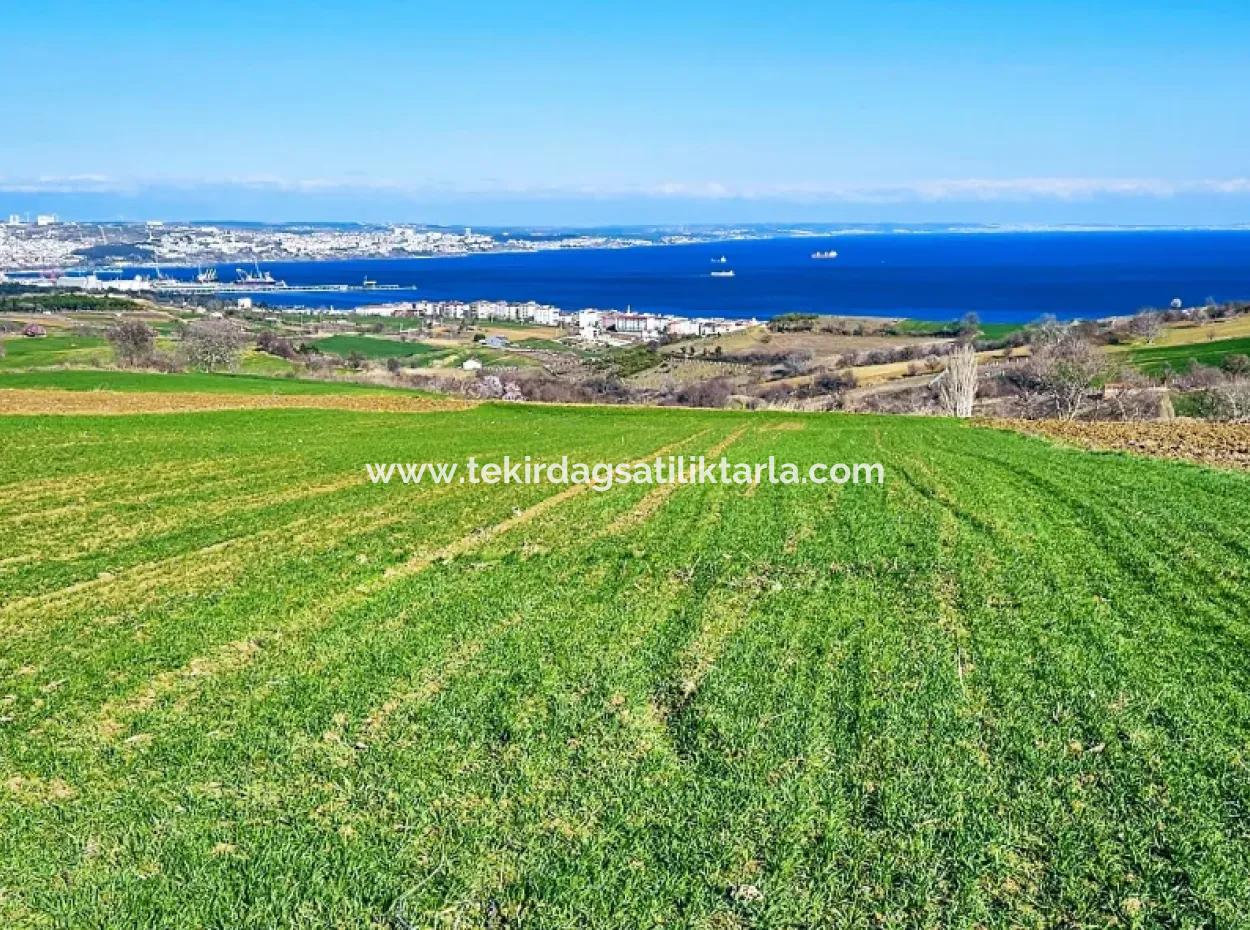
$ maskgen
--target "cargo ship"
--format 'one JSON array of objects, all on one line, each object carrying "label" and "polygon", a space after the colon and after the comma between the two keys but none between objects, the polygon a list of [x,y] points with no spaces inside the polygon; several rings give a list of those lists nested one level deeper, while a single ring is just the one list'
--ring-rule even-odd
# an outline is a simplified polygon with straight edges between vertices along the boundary
[{"label": "cargo ship", "polygon": [[285,281],[276,280],[270,272],[261,270],[257,263],[251,273],[241,268],[236,268],[236,286],[250,288],[276,288],[286,287]]}]

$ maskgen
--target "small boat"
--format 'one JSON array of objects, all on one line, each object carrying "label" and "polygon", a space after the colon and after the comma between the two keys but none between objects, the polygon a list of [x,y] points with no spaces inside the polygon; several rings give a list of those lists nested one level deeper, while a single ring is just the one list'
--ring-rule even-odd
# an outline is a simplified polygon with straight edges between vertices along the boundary
[{"label": "small boat", "polygon": [[721,278],[731,278],[735,276],[735,272],[731,269],[729,270],[719,270],[710,272],[710,276]]},{"label": "small boat", "polygon": [[377,286],[377,281],[369,278],[368,276],[365,276],[361,285],[365,288],[372,288]]},{"label": "small boat", "polygon": [[810,257],[817,260],[828,259],[835,259],[839,256],[836,250],[829,250],[827,251],[821,251],[813,252]]},{"label": "small boat", "polygon": [[723,255],[718,258],[714,258],[710,261],[715,264],[723,264],[727,263],[727,258]]}]

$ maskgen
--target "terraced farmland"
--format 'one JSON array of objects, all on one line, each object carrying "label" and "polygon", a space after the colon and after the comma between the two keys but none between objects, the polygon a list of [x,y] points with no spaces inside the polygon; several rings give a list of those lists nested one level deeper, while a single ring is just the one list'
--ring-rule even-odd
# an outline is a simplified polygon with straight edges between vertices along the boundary
[{"label": "terraced farmland", "polygon": [[[1250,909],[1250,549],[1250,475],[1048,445],[1039,439],[935,420],[485,405],[458,411],[405,414],[318,410],[253,410],[134,416],[0,417],[0,925],[123,927],[622,927],[1235,927]],[[618,487],[607,493],[555,487],[365,484],[362,463],[526,455],[624,462],[658,452],[723,452],[734,461],[882,461],[885,486]]]}]

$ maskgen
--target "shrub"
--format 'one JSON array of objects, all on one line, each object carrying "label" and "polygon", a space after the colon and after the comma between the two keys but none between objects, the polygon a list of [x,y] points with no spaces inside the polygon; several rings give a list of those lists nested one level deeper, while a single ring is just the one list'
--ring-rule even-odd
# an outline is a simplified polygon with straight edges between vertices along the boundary
[{"label": "shrub", "polygon": [[813,331],[819,318],[816,314],[786,313],[774,317],[769,323],[769,329],[775,332],[798,332]]},{"label": "shrub", "polygon": [[1225,371],[1234,374],[1244,375],[1250,373],[1250,356],[1243,354],[1234,353],[1224,357],[1222,365]]},{"label": "shrub", "polygon": [[246,335],[238,325],[224,319],[195,321],[188,326],[183,343],[183,351],[190,365],[205,371],[231,369],[237,366],[239,354],[246,343]]},{"label": "shrub", "polygon": [[136,367],[146,364],[152,356],[155,344],[155,331],[142,321],[135,319],[123,319],[109,328],[106,333],[106,337],[112,346],[118,363],[125,367]]},{"label": "shrub", "polygon": [[709,380],[686,385],[676,394],[676,400],[678,404],[685,406],[715,408],[723,408],[727,404],[732,393],[732,388],[728,380],[724,378],[714,378]]},{"label": "shrub", "polygon": [[1186,407],[1191,415],[1213,420],[1230,421],[1244,421],[1250,418],[1250,378],[1225,373],[1213,368],[1196,366],[1178,383],[1191,390],[1186,394]]},{"label": "shrub", "polygon": [[294,360],[299,354],[290,341],[269,331],[264,331],[259,334],[256,341],[257,348],[265,353],[290,360]]},{"label": "shrub", "polygon": [[839,370],[841,371],[826,372],[819,375],[813,380],[813,386],[821,393],[836,393],[855,388],[857,384],[857,379],[854,373],[848,370]]}]

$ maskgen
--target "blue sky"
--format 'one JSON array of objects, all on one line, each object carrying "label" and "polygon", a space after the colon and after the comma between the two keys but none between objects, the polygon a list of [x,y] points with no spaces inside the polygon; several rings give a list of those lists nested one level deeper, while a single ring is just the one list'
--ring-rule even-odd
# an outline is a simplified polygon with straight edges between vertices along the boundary
[{"label": "blue sky", "polygon": [[382,2],[158,3],[47,0],[6,9],[0,59],[0,212],[47,209],[87,217],[402,220],[485,223],[725,222],[741,220],[1250,223],[1250,5],[1244,2],[852,3],[462,3]]}]

